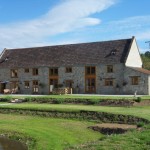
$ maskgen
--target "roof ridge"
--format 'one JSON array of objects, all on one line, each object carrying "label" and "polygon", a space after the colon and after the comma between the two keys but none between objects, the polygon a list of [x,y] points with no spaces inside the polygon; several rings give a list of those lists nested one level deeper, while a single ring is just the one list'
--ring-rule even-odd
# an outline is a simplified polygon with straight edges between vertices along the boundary
[{"label": "roof ridge", "polygon": [[67,44],[62,44],[54,45],[44,46],[30,47],[14,48],[9,48],[6,50],[13,50],[26,49],[42,48],[46,48],[47,46],[47,48],[52,47],[67,46],[76,45],[89,44],[100,43],[111,42],[115,41],[113,42],[117,41],[130,40],[132,40],[132,38],[129,38],[125,39],[119,39],[113,40],[99,41],[91,42],[87,42],[83,43],[85,42],[81,43],[77,43]]}]

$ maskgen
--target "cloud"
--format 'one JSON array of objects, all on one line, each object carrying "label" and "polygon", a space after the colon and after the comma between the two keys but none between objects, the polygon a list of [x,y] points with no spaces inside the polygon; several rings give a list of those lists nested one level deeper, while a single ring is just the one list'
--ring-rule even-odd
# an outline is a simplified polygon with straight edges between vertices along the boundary
[{"label": "cloud", "polygon": [[112,5],[117,1],[115,0],[64,0],[58,5],[57,5],[50,10],[44,15],[39,18],[32,20],[7,24],[4,26],[0,25],[0,47],[3,48],[5,47],[10,48],[21,47],[38,46],[38,43],[42,43],[42,41],[44,45],[46,37],[51,37],[59,34],[77,30],[78,29],[83,28],[87,26],[91,26],[100,24],[101,20],[97,18],[94,18],[90,17],[91,15],[102,11],[106,9]]}]

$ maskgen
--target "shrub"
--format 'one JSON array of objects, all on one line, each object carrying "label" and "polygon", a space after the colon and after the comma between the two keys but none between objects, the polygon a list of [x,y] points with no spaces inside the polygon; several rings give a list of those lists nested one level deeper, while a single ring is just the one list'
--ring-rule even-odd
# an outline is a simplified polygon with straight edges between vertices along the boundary
[{"label": "shrub", "polygon": [[6,96],[2,98],[0,98],[0,102],[10,102],[12,98],[12,96],[7,96],[9,95]]},{"label": "shrub", "polygon": [[137,125],[137,127],[142,127],[146,124],[143,122],[139,122]]},{"label": "shrub", "polygon": [[138,102],[141,102],[142,98],[140,97],[136,97],[138,98],[133,101],[140,103]]}]

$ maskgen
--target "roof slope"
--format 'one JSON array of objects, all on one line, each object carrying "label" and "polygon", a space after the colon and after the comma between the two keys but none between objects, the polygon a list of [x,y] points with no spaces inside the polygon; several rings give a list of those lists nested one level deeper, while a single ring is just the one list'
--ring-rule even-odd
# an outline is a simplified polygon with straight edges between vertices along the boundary
[{"label": "roof slope", "polygon": [[135,70],[142,73],[150,75],[150,70],[147,70],[143,68],[131,67],[129,68],[133,68],[131,69]]},{"label": "roof slope", "polygon": [[127,56],[129,52],[130,46],[132,42],[132,39],[125,39],[121,40],[107,41],[102,42],[84,43],[79,44],[61,45],[56,46],[36,47],[31,48],[11,49],[6,49],[1,58],[0,59],[0,67],[27,67],[44,66],[48,66],[53,67],[65,65],[85,65],[92,64],[94,65],[104,63],[102,64],[119,63],[124,63],[126,60]]}]

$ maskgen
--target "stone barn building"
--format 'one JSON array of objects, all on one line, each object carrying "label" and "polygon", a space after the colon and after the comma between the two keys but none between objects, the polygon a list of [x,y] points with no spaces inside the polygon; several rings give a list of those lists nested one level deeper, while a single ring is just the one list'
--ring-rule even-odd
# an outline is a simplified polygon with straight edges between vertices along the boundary
[{"label": "stone barn building", "polygon": [[75,44],[53,46],[37,47],[28,48],[8,49],[4,49],[0,57],[0,92],[2,93],[8,89],[13,93],[17,92],[23,94],[49,94],[55,89],[59,87],[67,87],[72,88],[73,93],[77,93],[114,94],[134,94],[135,92],[138,94],[150,95],[150,71],[146,70],[142,68],[142,62],[139,51],[136,41],[135,36],[130,39],[126,39],[107,41],[87,43]]}]

